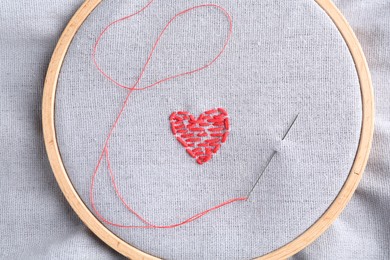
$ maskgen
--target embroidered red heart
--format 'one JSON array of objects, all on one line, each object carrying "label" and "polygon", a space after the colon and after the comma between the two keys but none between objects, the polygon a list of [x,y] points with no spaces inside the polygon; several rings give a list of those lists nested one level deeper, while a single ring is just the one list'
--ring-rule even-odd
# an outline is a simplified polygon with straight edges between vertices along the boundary
[{"label": "embroidered red heart", "polygon": [[218,108],[209,110],[201,114],[197,119],[187,111],[180,111],[172,113],[170,117],[170,122],[172,131],[178,141],[183,145],[190,156],[196,159],[197,163],[202,164],[211,160],[213,155],[217,153],[220,148],[222,143],[226,142],[229,134],[230,127],[228,115],[226,110],[222,108]]}]

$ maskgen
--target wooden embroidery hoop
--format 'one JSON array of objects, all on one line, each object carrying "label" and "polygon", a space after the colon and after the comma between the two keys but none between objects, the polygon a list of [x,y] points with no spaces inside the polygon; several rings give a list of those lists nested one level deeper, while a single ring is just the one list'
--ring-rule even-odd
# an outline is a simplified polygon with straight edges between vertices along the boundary
[{"label": "wooden embroidery hoop", "polygon": [[[77,31],[92,11],[100,4],[102,0],[86,0],[69,22],[58,42],[49,65],[44,88],[42,110],[42,119],[45,145],[51,166],[58,183],[62,191],[69,203],[84,223],[102,240],[116,251],[131,259],[158,259],[132,246],[117,236],[104,226],[91,212],[81,199],[71,182],[63,163],[57,142],[55,124],[55,102],[57,83],[61,68],[68,49]],[[318,238],[333,222],[339,215],[348,203],[357,187],[367,163],[371,147],[374,127],[374,100],[371,79],[366,59],[359,43],[353,31],[346,20],[331,0],[314,0],[327,13],[337,27],[344,39],[354,60],[360,83],[361,91],[363,116],[360,140],[359,145],[353,165],[346,181],[336,198],[324,214],[307,230],[292,241],[276,250],[261,257],[258,259],[284,259],[297,253]]]}]

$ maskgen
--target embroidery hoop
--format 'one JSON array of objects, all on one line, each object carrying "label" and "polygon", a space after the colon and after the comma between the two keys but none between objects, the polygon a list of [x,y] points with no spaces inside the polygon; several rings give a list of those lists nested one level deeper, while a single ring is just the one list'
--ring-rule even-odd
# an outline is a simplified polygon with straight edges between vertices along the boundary
[{"label": "embroidery hoop", "polygon": [[[92,11],[100,4],[103,0],[87,0],[78,10],[68,24],[59,40],[49,65],[44,88],[42,110],[42,119],[45,144],[51,166],[58,183],[61,189],[69,203],[81,219],[98,237],[115,250],[127,257],[134,259],[156,259],[156,258],[132,246],[117,236],[103,225],[91,212],[81,199],[74,187],[65,169],[60,153],[57,141],[55,125],[55,102],[57,83],[61,68],[68,49],[77,31]],[[309,228],[303,233],[292,241],[276,250],[259,258],[261,259],[282,259],[292,256],[307,246],[320,236],[327,229],[343,210],[355,191],[360,180],[368,160],[372,141],[374,125],[374,105],[371,79],[367,63],[357,38],[345,19],[331,0],[314,0],[318,5],[327,13],[342,35],[349,49],[355,64],[360,83],[361,90],[363,117],[359,145],[353,165],[346,181],[336,198],[324,214]]]}]

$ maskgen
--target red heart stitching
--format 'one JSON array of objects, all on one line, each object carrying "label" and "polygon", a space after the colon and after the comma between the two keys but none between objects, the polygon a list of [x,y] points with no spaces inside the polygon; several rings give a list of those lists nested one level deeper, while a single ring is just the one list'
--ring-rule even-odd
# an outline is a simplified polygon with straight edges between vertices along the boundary
[{"label": "red heart stitching", "polygon": [[188,154],[192,157],[196,159],[197,163],[202,164],[207,162],[212,159],[213,154],[217,153],[220,148],[222,143],[226,142],[229,134],[230,127],[228,115],[227,111],[222,108],[218,108],[209,110],[201,114],[197,119],[187,111],[180,111],[172,113],[170,117],[170,122],[172,131],[178,141],[185,147]]}]

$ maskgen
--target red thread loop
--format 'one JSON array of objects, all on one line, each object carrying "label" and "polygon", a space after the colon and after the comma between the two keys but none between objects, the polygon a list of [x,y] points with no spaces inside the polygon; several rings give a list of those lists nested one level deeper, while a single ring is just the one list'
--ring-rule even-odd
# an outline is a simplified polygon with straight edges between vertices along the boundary
[{"label": "red thread loop", "polygon": [[[192,74],[200,71],[205,69],[214,63],[222,54],[225,50],[231,37],[232,33],[233,26],[232,19],[230,15],[225,9],[218,5],[214,4],[204,4],[192,7],[182,11],[178,13],[173,17],[169,21],[163,29],[159,35],[149,54],[146,62],[143,67],[139,76],[135,83],[131,87],[120,83],[112,78],[111,76],[102,69],[96,59],[97,49],[99,45],[103,35],[114,25],[122,21],[127,20],[142,12],[148,8],[154,0],[151,0],[147,5],[135,13],[124,17],[117,20],[109,24],[102,32],[97,39],[93,48],[92,57],[94,63],[99,72],[110,81],[116,85],[122,88],[130,90],[142,90],[153,87],[167,81],[180,77]],[[210,62],[203,66],[193,70],[174,75],[160,80],[152,84],[142,88],[137,88],[144,74],[161,39],[164,34],[171,24],[179,17],[196,9],[204,8],[208,8],[213,7],[218,9],[223,12],[229,21],[229,30],[228,35],[220,52]]]},{"label": "red thread loop", "polygon": [[[109,143],[113,133],[129,101],[131,94],[136,90],[142,90],[153,87],[170,80],[195,73],[207,68],[215,62],[222,54],[225,50],[232,34],[232,19],[228,12],[223,8],[215,4],[206,4],[195,6],[180,12],[171,18],[159,35],[152,48],[138,78],[132,86],[127,86],[120,83],[114,79],[102,69],[96,59],[96,55],[99,44],[105,33],[113,26],[118,23],[129,19],[141,13],[151,5],[154,0],[150,0],[143,8],[132,14],[114,21],[104,28],[98,37],[93,47],[92,55],[92,59],[97,69],[101,74],[115,85],[128,90],[128,93],[119,112],[114,121],[107,135],[103,148],[92,176],[90,191],[90,200],[92,208],[98,218],[103,222],[109,225],[122,228],[159,228],[163,229],[170,228],[174,228],[191,222],[200,218],[209,213],[222,207],[238,201],[245,201],[247,197],[235,198],[226,201],[193,216],[181,222],[169,225],[157,225],[153,224],[147,220],[130,207],[123,197],[117,186],[109,157]],[[193,10],[202,8],[215,8],[221,11],[225,15],[229,22],[229,32],[222,48],[212,61],[202,67],[189,71],[165,78],[143,88],[137,88],[163,35],[172,23],[179,17]],[[133,225],[124,225],[112,222],[103,217],[97,209],[95,204],[94,195],[94,189],[96,177],[101,164],[104,159],[107,161],[107,168],[111,181],[113,187],[117,196],[128,211],[138,218],[144,225],[139,226]],[[203,126],[196,122],[190,122],[193,135],[178,137],[178,141],[185,147],[194,147],[199,138],[205,137],[204,128],[208,126],[205,120],[214,119],[209,115],[217,112],[224,116],[227,116],[226,110],[220,109],[207,111],[207,116],[197,119],[202,121]],[[187,149],[188,154],[197,159],[198,163],[204,163],[210,160],[213,153],[215,154],[220,148],[220,143],[215,140],[215,142],[207,143],[203,142],[198,145],[201,150],[194,151]],[[178,122],[177,127],[172,127],[172,131],[175,135],[180,134],[186,134],[188,127],[179,121],[187,120],[196,121],[194,117],[190,116],[188,112],[182,111],[170,116],[170,120]],[[214,122],[219,124],[213,128],[208,128],[208,130],[218,134],[227,126],[221,117],[216,117]],[[220,136],[215,136],[222,142],[227,140],[228,129]],[[204,144],[205,149],[201,148]],[[218,123],[224,122],[222,125]]]}]

